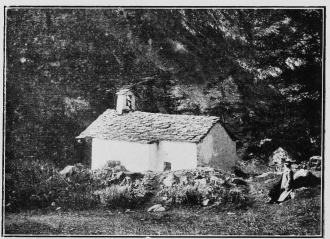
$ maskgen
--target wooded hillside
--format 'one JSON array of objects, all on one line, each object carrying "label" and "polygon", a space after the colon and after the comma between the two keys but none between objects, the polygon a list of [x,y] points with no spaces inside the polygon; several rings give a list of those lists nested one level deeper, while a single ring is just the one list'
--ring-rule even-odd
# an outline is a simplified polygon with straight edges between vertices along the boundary
[{"label": "wooded hillside", "polygon": [[6,161],[33,158],[50,160],[61,166],[76,161],[75,137],[108,108],[115,108],[116,91],[123,86],[130,85],[137,96],[137,107],[140,111],[176,114],[212,115],[221,117],[223,125],[237,138],[237,146],[248,148],[245,154],[254,153],[265,159],[275,149],[280,146],[293,154],[296,160],[304,160],[321,153],[323,85],[323,40],[324,22],[323,9],[122,9],[16,8],[6,8],[6,29],[5,134]]}]

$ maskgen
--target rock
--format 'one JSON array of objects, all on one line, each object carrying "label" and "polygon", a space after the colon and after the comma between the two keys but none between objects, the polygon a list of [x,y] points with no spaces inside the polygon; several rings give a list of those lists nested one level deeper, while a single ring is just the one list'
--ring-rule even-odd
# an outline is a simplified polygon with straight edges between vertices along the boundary
[{"label": "rock", "polygon": [[108,167],[115,167],[120,165],[122,163],[120,161],[110,160],[109,159],[106,163]]},{"label": "rock", "polygon": [[215,185],[221,185],[225,183],[225,180],[224,180],[213,175],[210,177],[210,182],[214,184]]},{"label": "rock", "polygon": [[121,183],[120,182],[120,186],[125,185],[129,185],[133,182],[132,181],[131,177],[127,176],[125,176],[125,177]]},{"label": "rock", "polygon": [[188,184],[189,180],[188,182],[188,177],[186,176],[181,176],[180,178],[180,182],[183,186],[184,185]]},{"label": "rock", "polygon": [[113,167],[113,171],[116,172],[120,172],[120,171],[124,172],[127,171],[125,167],[122,165],[117,166]]},{"label": "rock", "polygon": [[316,170],[321,170],[322,158],[321,156],[314,156],[310,158],[309,161],[309,165],[311,169]]},{"label": "rock", "polygon": [[112,168],[108,167],[104,167],[102,168],[106,174],[111,175],[112,173]]},{"label": "rock", "polygon": [[209,199],[204,199],[206,200],[203,200],[202,204],[203,206],[207,206],[209,202]]},{"label": "rock", "polygon": [[299,189],[297,188],[308,187],[315,187],[321,184],[321,179],[312,174],[311,172],[307,170],[301,169],[294,174],[294,188]]},{"label": "rock", "polygon": [[172,204],[173,200],[171,197],[170,199],[168,199],[165,203],[166,205],[171,204]]},{"label": "rock", "polygon": [[284,149],[280,147],[272,153],[272,154],[269,158],[269,166],[280,165],[285,161],[293,161],[288,152],[284,150]]},{"label": "rock", "polygon": [[112,169],[114,169],[114,172],[120,172],[121,171],[121,167],[120,166],[116,166]]},{"label": "rock", "polygon": [[67,166],[62,170],[58,173],[61,175],[65,177],[66,178],[70,177],[80,171],[79,167],[74,166],[70,165]]},{"label": "rock", "polygon": [[154,211],[159,208],[163,206],[161,204],[157,204],[153,206],[148,209],[147,211],[150,212]]},{"label": "rock", "polygon": [[197,170],[207,172],[213,172],[216,170],[214,168],[210,167],[197,167]]},{"label": "rock", "polygon": [[84,167],[81,163],[77,163],[76,165],[75,163],[75,167],[76,167],[80,170],[84,168]]},{"label": "rock", "polygon": [[178,183],[179,182],[179,178],[175,175],[173,173],[169,173],[171,174],[168,174],[166,178],[163,180],[163,184],[168,187],[170,187],[174,184]]},{"label": "rock", "polygon": [[300,177],[307,177],[310,173],[309,171],[304,169],[301,169],[299,170],[295,173],[293,177],[294,179],[295,180]]},{"label": "rock", "polygon": [[196,179],[194,180],[195,184],[206,185],[206,183],[207,183],[205,178],[201,179]]},{"label": "rock", "polygon": [[273,174],[273,172],[266,172],[268,173],[264,173],[260,175],[256,176],[256,178],[261,178],[266,177],[271,174]]},{"label": "rock", "polygon": [[312,156],[309,160],[310,163],[313,164],[321,164],[322,158],[321,156]]},{"label": "rock", "polygon": [[158,208],[153,211],[157,212],[155,211],[159,212],[167,210],[165,208],[161,206],[161,207]]},{"label": "rock", "polygon": [[295,171],[299,170],[299,165],[297,164],[292,164],[291,167],[292,170]]},{"label": "rock", "polygon": [[233,178],[232,181],[233,184],[240,185],[247,185],[247,182],[241,179],[237,178]]},{"label": "rock", "polygon": [[264,184],[273,183],[275,181],[276,181],[278,180],[273,178],[271,179],[267,179],[265,182],[264,180]]},{"label": "rock", "polygon": [[126,173],[125,171],[125,175],[128,175],[131,179],[132,181],[136,181],[135,180],[143,178],[144,175],[142,173],[136,172],[131,172],[127,171]]},{"label": "rock", "polygon": [[121,175],[122,177],[124,173],[122,172],[117,172],[116,175],[116,179],[120,179],[121,177]]},{"label": "rock", "polygon": [[67,165],[64,169],[59,172],[59,174],[65,177],[67,177],[71,176],[74,170],[75,166],[69,165]]}]

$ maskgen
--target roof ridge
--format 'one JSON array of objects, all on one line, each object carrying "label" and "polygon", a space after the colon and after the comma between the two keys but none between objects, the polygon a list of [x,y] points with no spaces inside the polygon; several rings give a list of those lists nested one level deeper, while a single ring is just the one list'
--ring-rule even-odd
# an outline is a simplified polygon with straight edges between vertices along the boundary
[{"label": "roof ridge", "polygon": [[[134,111],[130,111],[127,113],[121,114],[123,115],[132,113],[136,113],[151,114],[155,115],[155,114],[159,115],[163,115],[178,116],[196,117],[205,117],[210,118],[219,119],[221,118],[217,116],[205,115],[196,115],[180,114],[172,114],[157,112],[157,113],[141,111],[136,110]],[[108,111],[118,112],[114,109],[107,109],[103,114]]]}]

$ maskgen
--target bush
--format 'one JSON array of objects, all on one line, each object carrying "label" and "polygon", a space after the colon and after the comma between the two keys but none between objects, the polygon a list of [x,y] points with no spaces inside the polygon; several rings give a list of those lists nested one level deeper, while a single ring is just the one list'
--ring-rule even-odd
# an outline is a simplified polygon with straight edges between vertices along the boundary
[{"label": "bush", "polygon": [[[231,203],[237,205],[244,201],[243,192],[238,189],[226,179],[218,172],[209,172],[198,170],[194,170],[189,180],[184,180],[179,184],[175,184],[171,187],[162,187],[160,182],[161,178],[159,174],[136,175],[132,174],[128,175],[122,172],[117,172],[109,170],[98,170],[92,171],[83,167],[66,179],[59,175],[58,170],[54,165],[36,161],[19,161],[6,166],[6,174],[11,173],[11,178],[6,179],[5,186],[6,191],[5,198],[6,210],[11,210],[37,208],[51,208],[55,209],[58,207],[65,209],[84,209],[91,208],[102,205],[110,208],[121,207],[125,208],[137,206],[147,201],[156,193],[155,201],[160,197],[165,198],[174,204],[203,205],[207,200],[207,205],[218,203],[222,205]],[[219,182],[211,181],[212,174],[219,176]]]},{"label": "bush", "polygon": [[102,205],[111,208],[119,208],[117,207],[126,208],[130,208],[135,207],[143,203],[147,200],[150,193],[138,179],[133,184],[120,186],[121,185],[112,185],[103,189],[95,191],[94,194],[98,196]]},{"label": "bush", "polygon": [[67,208],[82,209],[88,207],[95,206],[97,203],[97,198],[92,194],[93,188],[92,179],[88,169],[83,169],[78,173],[70,178],[70,182],[67,181],[58,174],[58,169],[53,164],[37,161],[16,161],[6,165],[6,174],[11,176],[5,180],[5,203],[7,211],[13,211],[21,209],[36,208],[42,208],[51,206]]},{"label": "bush", "polygon": [[129,186],[125,186],[113,185],[112,186],[96,191],[94,194],[99,196],[102,204],[111,208],[122,207],[127,207],[131,206],[134,202],[135,199]]},{"label": "bush", "polygon": [[173,204],[203,205],[205,206],[213,204],[223,205],[228,204],[237,204],[235,205],[243,204],[247,201],[247,197],[243,193],[242,191],[237,188],[232,188],[224,186],[215,186],[210,184],[206,185],[196,184],[190,184],[186,185],[178,184],[171,187],[164,187],[158,194],[158,198],[164,199]]},{"label": "bush", "polygon": [[[146,178],[138,179],[143,176],[139,174],[137,178],[133,183],[131,179],[127,181],[123,172],[115,172],[104,170],[98,170],[92,171],[83,167],[66,179],[59,175],[58,170],[53,164],[44,163],[39,161],[17,161],[6,165],[6,174],[11,176],[6,178],[5,185],[6,190],[5,199],[6,210],[11,211],[22,209],[41,208],[51,207],[55,208],[60,207],[64,209],[81,209],[92,208],[102,204],[111,207],[128,207],[134,204],[138,205],[146,201],[151,194],[150,189],[150,181]],[[124,187],[119,185],[124,183]]]}]

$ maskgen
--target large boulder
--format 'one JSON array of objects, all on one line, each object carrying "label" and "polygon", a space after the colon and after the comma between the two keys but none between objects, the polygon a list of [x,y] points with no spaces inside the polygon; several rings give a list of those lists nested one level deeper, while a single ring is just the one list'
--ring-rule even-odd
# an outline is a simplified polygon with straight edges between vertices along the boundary
[{"label": "large boulder", "polygon": [[80,171],[80,167],[69,165],[67,165],[64,169],[59,172],[59,174],[65,178],[68,178],[77,173]]},{"label": "large boulder", "polygon": [[121,162],[119,161],[113,160],[109,160],[106,162],[106,166],[109,167],[114,167],[122,165],[121,164]]},{"label": "large boulder", "polygon": [[153,211],[157,212],[161,212],[167,210],[165,208],[161,206],[162,207],[159,207]]},{"label": "large boulder", "polygon": [[169,173],[165,178],[163,181],[163,184],[168,187],[170,187],[174,184],[176,184],[180,181],[178,177],[174,174],[173,173]]},{"label": "large boulder", "polygon": [[232,178],[231,181],[233,184],[238,185],[247,185],[247,182],[239,178]]},{"label": "large boulder", "polygon": [[157,204],[153,206],[148,209],[147,211],[150,212],[159,210],[162,206],[161,204]]},{"label": "large boulder", "polygon": [[315,187],[321,184],[321,179],[312,174],[310,171],[302,169],[300,169],[295,173],[293,177],[294,179],[294,188],[309,187]]},{"label": "large boulder", "polygon": [[310,158],[309,161],[309,165],[312,171],[313,170],[321,170],[322,157],[320,156],[314,156]]},{"label": "large boulder", "polygon": [[206,179],[204,178],[202,179],[195,179],[194,181],[196,185],[206,185],[207,183]]},{"label": "large boulder", "polygon": [[283,162],[285,161],[289,161],[293,162],[293,161],[291,157],[287,151],[280,147],[272,153],[272,154],[269,158],[269,166],[282,166]]}]

